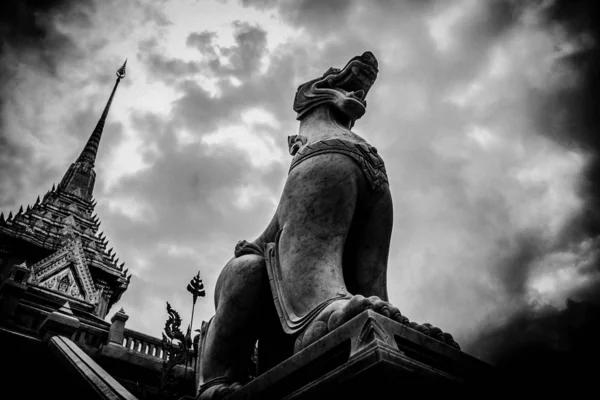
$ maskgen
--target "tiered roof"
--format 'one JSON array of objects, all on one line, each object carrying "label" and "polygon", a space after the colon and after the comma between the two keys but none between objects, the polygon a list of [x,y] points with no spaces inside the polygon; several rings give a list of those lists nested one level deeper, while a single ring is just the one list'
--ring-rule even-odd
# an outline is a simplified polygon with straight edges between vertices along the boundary
[{"label": "tiered roof", "polygon": [[34,260],[32,265],[28,265],[32,270],[30,282],[56,291],[61,286],[61,292],[96,306],[96,314],[102,318],[127,288],[131,277],[124,268],[124,263],[120,264],[112,248],[108,249],[108,242],[105,235],[99,230],[100,222],[94,211],[96,204],[93,195],[96,174],[94,170],[96,156],[106,119],[119,82],[125,75],[125,63],[117,72],[117,79],[101,117],[79,157],[69,168],[58,186],[54,185],[41,199],[38,197],[33,206],[21,207],[14,216],[12,212],[6,217],[0,213],[0,233],[32,244],[40,248],[53,251],[50,255],[41,260]]}]

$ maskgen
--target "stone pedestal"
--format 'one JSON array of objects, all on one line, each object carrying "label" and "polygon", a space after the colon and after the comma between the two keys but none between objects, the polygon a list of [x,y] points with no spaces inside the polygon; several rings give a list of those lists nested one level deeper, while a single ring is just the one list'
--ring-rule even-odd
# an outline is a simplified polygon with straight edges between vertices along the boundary
[{"label": "stone pedestal", "polygon": [[362,313],[335,331],[258,377],[230,396],[226,400],[257,399],[329,399],[333,398],[354,399],[372,398],[377,399],[396,399],[408,394],[419,394],[427,396],[434,394],[451,394],[466,395],[488,393],[494,386],[492,368],[487,364],[456,349],[390,319],[368,310]]}]

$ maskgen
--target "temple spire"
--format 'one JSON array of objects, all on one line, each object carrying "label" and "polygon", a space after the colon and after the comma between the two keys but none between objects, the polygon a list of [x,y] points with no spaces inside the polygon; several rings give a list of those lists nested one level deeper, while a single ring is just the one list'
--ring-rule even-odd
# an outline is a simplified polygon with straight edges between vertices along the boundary
[{"label": "temple spire", "polygon": [[125,77],[127,59],[124,63],[116,72],[117,78],[110,96],[101,116],[85,146],[77,160],[77,162],[84,162],[89,163],[93,168],[94,166],[99,144],[110,107],[116,91],[121,79]]},{"label": "temple spire", "polygon": [[61,192],[68,192],[88,201],[93,201],[93,191],[96,174],[94,170],[95,162],[99,144],[108,113],[118,85],[121,79],[125,77],[126,60],[122,67],[117,70],[117,78],[111,94],[100,118],[88,141],[77,160],[70,166],[60,183],[57,190]]}]

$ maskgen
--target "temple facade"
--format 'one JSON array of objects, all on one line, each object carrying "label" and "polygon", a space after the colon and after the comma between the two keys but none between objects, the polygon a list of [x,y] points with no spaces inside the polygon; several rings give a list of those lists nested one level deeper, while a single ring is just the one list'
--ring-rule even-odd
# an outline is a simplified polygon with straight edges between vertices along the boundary
[{"label": "temple facade", "polygon": [[[123,309],[115,313],[108,323],[105,318],[127,289],[132,277],[109,245],[107,238],[100,230],[100,219],[95,213],[96,202],[93,193],[96,180],[95,163],[104,128],[115,93],[126,72],[124,63],[118,71],[114,86],[100,118],[77,159],[70,165],[61,180],[32,204],[7,215],[0,214],[0,351],[5,366],[2,380],[18,390],[18,398],[54,397],[59,398],[143,399],[162,398],[160,389],[163,364],[168,358],[162,340],[124,328],[128,317]],[[188,376],[192,383],[193,365],[186,367],[177,365],[173,374]]]},{"label": "temple facade", "polygon": [[11,211],[7,217],[0,213],[0,268],[2,281],[12,272],[28,285],[28,291],[38,295],[59,298],[93,318],[103,319],[127,288],[131,277],[124,268],[124,263],[119,264],[115,254],[108,246],[107,238],[99,230],[100,222],[94,211],[96,203],[93,197],[93,191],[96,179],[95,162],[98,149],[111,104],[120,81],[125,75],[125,65],[119,69],[111,95],[97,124],[78,158],[71,164],[58,186],[54,186],[33,204],[24,210],[23,205],[14,215]]}]

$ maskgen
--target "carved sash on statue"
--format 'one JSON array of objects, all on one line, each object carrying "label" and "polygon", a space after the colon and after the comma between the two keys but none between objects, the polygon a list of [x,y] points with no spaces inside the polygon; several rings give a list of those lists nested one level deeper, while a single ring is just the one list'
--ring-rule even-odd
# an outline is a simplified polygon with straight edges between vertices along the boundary
[{"label": "carved sash on statue", "polygon": [[266,244],[265,249],[265,259],[274,302],[284,332],[288,334],[296,334],[306,327],[314,318],[330,304],[339,299],[344,299],[350,296],[347,292],[343,292],[334,297],[329,298],[324,301],[304,315],[296,316],[292,306],[292,301],[281,286],[282,279],[281,269],[281,265],[279,261],[278,250],[279,238],[282,231],[278,231],[275,242]]},{"label": "carved sash on statue", "polygon": [[376,149],[367,143],[356,143],[339,138],[331,138],[333,139],[321,140],[308,144],[297,152],[290,167],[290,171],[303,161],[311,157],[326,153],[338,153],[346,155],[356,161],[360,166],[371,187],[372,191],[378,189],[385,183],[389,183],[383,160],[377,153]]}]

